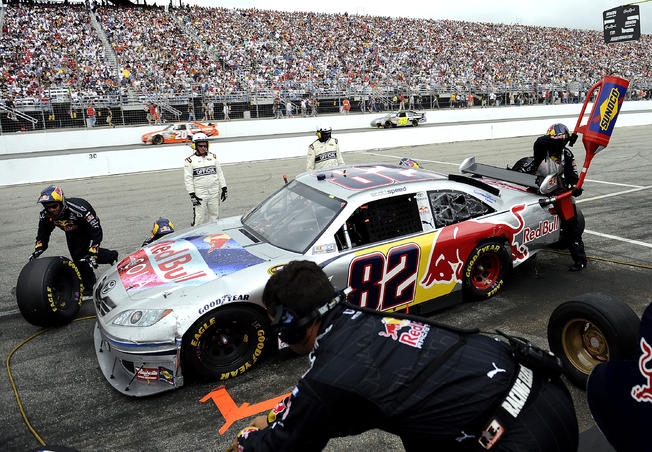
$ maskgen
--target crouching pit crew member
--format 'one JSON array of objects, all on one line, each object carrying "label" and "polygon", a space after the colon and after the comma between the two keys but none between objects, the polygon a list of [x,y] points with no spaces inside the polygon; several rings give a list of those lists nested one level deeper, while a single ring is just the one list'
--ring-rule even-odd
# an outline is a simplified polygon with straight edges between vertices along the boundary
[{"label": "crouching pit crew member", "polygon": [[174,232],[174,227],[171,221],[167,218],[159,217],[154,223],[149,237],[143,242],[141,246],[143,247],[153,242],[170,233]]},{"label": "crouching pit crew member", "polygon": [[267,416],[260,416],[239,433],[234,443],[235,451],[305,451],[322,450],[330,438],[353,435],[376,428],[398,435],[407,451],[439,450],[444,451],[576,451],[578,443],[578,427],[571,397],[556,373],[544,373],[541,368],[534,369],[518,363],[509,344],[471,330],[462,330],[428,321],[419,322],[412,316],[384,313],[357,307],[345,302],[343,292],[337,293],[320,267],[310,261],[293,261],[270,278],[264,290],[263,299],[274,328],[282,339],[297,353],[310,353],[310,367],[289,396]]},{"label": "crouching pit crew member", "polygon": [[65,232],[68,249],[72,259],[81,274],[84,289],[83,296],[91,295],[96,279],[93,268],[100,264],[114,264],[118,258],[118,251],[100,248],[103,237],[103,233],[99,218],[90,203],[81,198],[65,198],[62,188],[52,185],[42,191],[37,202],[43,205],[43,209],[40,214],[37,234],[34,251],[30,257],[30,260],[37,258],[47,249],[51,233],[56,226]]}]

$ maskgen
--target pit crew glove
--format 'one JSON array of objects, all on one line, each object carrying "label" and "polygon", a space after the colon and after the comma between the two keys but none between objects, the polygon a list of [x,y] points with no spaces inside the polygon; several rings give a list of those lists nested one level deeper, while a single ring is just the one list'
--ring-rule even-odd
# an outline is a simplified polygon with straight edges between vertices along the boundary
[{"label": "pit crew glove", "polygon": [[221,201],[225,201],[227,198],[227,187],[222,187],[221,194]]},{"label": "pit crew glove", "polygon": [[572,196],[575,197],[579,197],[583,193],[583,189],[575,186],[574,186],[571,188],[572,192]]},{"label": "pit crew glove", "polygon": [[201,205],[202,198],[197,197],[195,193],[193,192],[189,194],[192,202],[193,207],[195,207]]},{"label": "pit crew glove", "polygon": [[570,136],[569,143],[567,144],[571,147],[574,145],[578,137],[578,136],[574,131]]},{"label": "pit crew glove", "polygon": [[29,261],[31,261],[39,257],[47,248],[47,246],[43,245],[42,242],[38,241],[35,245],[35,249],[33,253],[31,255],[29,259]]}]

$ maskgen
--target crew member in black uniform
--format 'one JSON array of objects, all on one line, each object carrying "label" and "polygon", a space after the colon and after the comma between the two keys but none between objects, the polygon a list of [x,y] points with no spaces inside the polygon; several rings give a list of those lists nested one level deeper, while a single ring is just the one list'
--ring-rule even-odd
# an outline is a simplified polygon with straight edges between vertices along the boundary
[{"label": "crew member in black uniform", "polygon": [[81,198],[65,198],[62,188],[52,185],[42,191],[38,200],[43,206],[39,219],[38,229],[34,251],[30,257],[30,260],[37,258],[47,249],[51,233],[55,226],[65,231],[67,245],[72,259],[81,274],[84,291],[83,295],[91,295],[96,279],[93,269],[98,264],[114,264],[118,258],[118,251],[100,248],[103,234],[99,219],[91,204]]},{"label": "crew member in black uniform", "polygon": [[330,438],[358,434],[375,427],[399,435],[407,451],[467,451],[477,450],[546,452],[576,451],[578,443],[578,427],[571,397],[558,376],[547,376],[540,368],[533,370],[517,362],[509,344],[487,336],[429,322],[419,322],[404,316],[367,310],[343,302],[343,292],[337,294],[324,272],[312,261],[293,261],[272,276],[265,287],[263,299],[272,323],[282,340],[298,353],[310,353],[310,367],[291,394],[266,416],[260,416],[238,434],[234,446],[241,451],[311,451],[323,449]]},{"label": "crew member in black uniform", "polygon": [[[560,192],[572,190],[575,198],[582,194],[582,188],[576,187],[579,177],[573,153],[566,145],[573,146],[577,138],[577,134],[571,133],[564,124],[557,123],[550,126],[546,134],[538,137],[533,146],[534,160],[524,168],[525,172],[538,173],[543,176],[554,173],[558,174],[560,181]],[[587,265],[587,259],[582,238],[582,232],[578,220],[577,213],[572,218],[562,221],[562,226],[567,234],[568,248],[574,263],[569,267],[569,271],[582,271]],[[550,164],[541,166],[545,162]]]}]

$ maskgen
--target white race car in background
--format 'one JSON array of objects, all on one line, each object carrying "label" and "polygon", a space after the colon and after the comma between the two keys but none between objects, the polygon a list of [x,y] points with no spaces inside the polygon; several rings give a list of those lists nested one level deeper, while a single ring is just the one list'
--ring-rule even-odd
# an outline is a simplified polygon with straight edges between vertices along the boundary
[{"label": "white race car in background", "polygon": [[371,122],[371,126],[377,128],[390,128],[394,127],[417,126],[421,123],[426,122],[426,118],[425,113],[420,113],[408,110],[406,111],[392,112],[380,118],[376,118]]}]

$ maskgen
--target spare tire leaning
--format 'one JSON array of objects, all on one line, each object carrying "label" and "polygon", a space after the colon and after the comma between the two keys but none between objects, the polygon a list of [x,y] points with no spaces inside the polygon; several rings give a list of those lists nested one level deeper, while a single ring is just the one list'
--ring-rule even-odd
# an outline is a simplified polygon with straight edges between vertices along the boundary
[{"label": "spare tire leaning", "polygon": [[59,326],[70,323],[77,315],[81,305],[83,288],[80,272],[71,260],[63,256],[41,258],[30,261],[22,269],[16,285],[16,296],[19,309],[24,318],[31,324],[42,327]]}]

